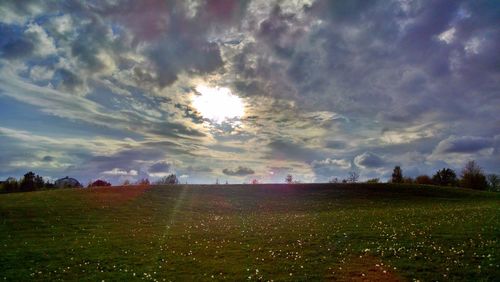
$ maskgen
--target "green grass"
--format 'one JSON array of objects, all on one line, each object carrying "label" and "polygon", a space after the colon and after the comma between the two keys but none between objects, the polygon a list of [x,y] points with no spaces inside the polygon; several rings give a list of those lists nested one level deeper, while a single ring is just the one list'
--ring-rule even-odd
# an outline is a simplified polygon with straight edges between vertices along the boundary
[{"label": "green grass", "polygon": [[492,281],[500,277],[500,194],[451,188],[377,184],[353,185],[249,185],[191,186],[186,185],[140,188],[136,187],[49,191],[0,195],[0,279],[11,281],[38,280],[74,280],[101,281],[145,280],[174,281],[217,280],[238,281],[250,279],[299,281],[341,279],[364,272],[353,261],[364,262],[374,268],[372,261],[383,263],[384,268],[401,279],[426,281],[441,280]]}]

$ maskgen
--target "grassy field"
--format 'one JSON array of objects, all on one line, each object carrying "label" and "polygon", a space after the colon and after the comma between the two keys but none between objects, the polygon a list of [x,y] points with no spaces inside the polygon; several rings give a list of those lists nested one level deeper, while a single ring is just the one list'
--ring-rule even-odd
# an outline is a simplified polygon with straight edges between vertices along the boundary
[{"label": "grassy field", "polygon": [[0,195],[0,278],[9,281],[40,280],[79,280],[98,281],[141,280],[166,281],[225,280],[229,281],[256,280],[292,281],[365,279],[382,281],[413,280],[427,281],[436,280],[497,281],[500,277],[500,194],[471,191],[461,189],[380,184],[326,185],[245,185],[195,186],[184,185],[151,187],[103,188],[35,192]]}]

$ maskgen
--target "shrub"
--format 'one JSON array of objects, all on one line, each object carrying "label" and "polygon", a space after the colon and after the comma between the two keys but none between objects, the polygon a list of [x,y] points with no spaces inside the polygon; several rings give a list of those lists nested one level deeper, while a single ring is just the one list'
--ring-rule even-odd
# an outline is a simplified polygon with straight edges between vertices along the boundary
[{"label": "shrub", "polygon": [[427,175],[420,175],[416,177],[415,182],[416,184],[427,185],[432,185],[433,183],[432,179]]},{"label": "shrub", "polygon": [[373,184],[380,183],[380,179],[378,178],[373,178],[368,180],[367,179],[366,183]]}]

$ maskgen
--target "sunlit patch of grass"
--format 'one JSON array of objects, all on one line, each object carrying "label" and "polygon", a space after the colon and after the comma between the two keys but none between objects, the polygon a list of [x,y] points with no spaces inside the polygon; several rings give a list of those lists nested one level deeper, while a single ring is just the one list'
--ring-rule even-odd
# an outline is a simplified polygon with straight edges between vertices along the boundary
[{"label": "sunlit patch of grass", "polygon": [[410,280],[493,280],[499,276],[499,260],[500,214],[499,195],[460,189],[380,185],[323,185],[233,186],[209,187],[180,185],[148,188],[131,187],[84,190],[69,190],[0,195],[0,279],[15,280],[129,280],[134,278],[154,281],[201,280],[311,280],[342,279],[350,275],[384,275],[384,270],[394,277],[401,277]]}]

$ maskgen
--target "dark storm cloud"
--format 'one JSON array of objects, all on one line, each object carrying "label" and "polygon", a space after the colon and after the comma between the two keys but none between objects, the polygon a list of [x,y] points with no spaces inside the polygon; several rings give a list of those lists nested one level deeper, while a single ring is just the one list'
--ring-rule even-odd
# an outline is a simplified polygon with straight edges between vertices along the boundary
[{"label": "dark storm cloud", "polygon": [[44,156],[42,159],[43,162],[50,162],[54,161],[54,157],[50,156],[46,155],[48,156]]},{"label": "dark storm cloud", "polygon": [[460,137],[452,136],[442,141],[436,146],[436,151],[440,153],[474,153],[481,150],[493,147],[493,140],[490,138],[478,137],[470,136],[466,136]]},{"label": "dark storm cloud", "polygon": [[169,172],[171,168],[171,164],[167,162],[163,161],[161,161],[154,164],[149,167],[149,172],[154,173],[160,173]]},{"label": "dark storm cloud", "polygon": [[255,173],[252,169],[247,167],[239,166],[238,168],[234,169],[228,169],[226,168],[222,170],[223,173],[230,176],[242,176],[251,175]]},{"label": "dark storm cloud", "polygon": [[59,69],[55,71],[56,78],[60,79],[59,80],[59,84],[58,85],[61,89],[69,91],[73,91],[83,86],[84,82],[81,77],[69,70],[65,69]]}]

